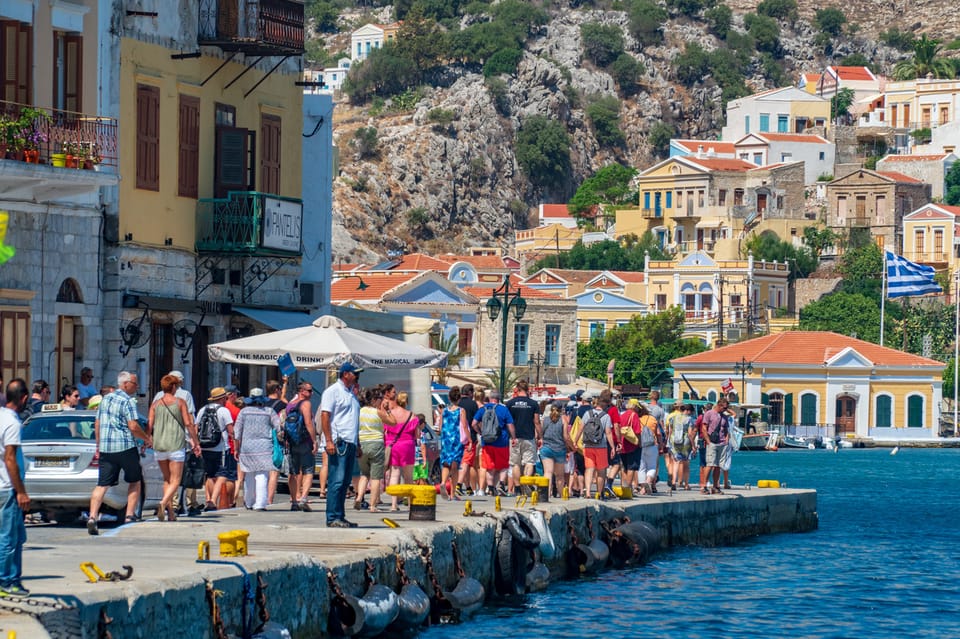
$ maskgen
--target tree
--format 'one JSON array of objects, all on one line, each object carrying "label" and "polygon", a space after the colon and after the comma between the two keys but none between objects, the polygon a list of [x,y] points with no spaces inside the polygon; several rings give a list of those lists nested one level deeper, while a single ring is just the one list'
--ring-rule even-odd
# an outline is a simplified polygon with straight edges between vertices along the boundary
[{"label": "tree", "polygon": [[942,50],[940,40],[928,38],[927,34],[923,34],[920,38],[913,42],[914,55],[912,59],[902,60],[895,65],[893,72],[894,80],[907,80],[925,77],[930,74],[935,78],[954,78],[955,70],[951,61],[945,58],[938,57],[938,53]]},{"label": "tree", "polygon": [[843,279],[842,290],[849,293],[860,293],[873,299],[879,304],[882,282],[883,255],[881,249],[871,242],[860,244],[856,235],[851,235],[847,243],[847,247],[837,264],[836,271]]},{"label": "tree", "polygon": [[855,98],[855,92],[850,87],[845,87],[840,89],[831,99],[831,118],[834,120],[849,115],[849,110],[853,103]]},{"label": "tree", "polygon": [[582,45],[586,56],[595,64],[601,67],[606,67],[619,57],[624,51],[624,44],[622,30],[617,26],[589,22],[581,25],[580,29]]},{"label": "tree", "polygon": [[587,107],[586,112],[593,126],[594,134],[599,144],[607,147],[623,146],[627,140],[619,127],[620,107],[620,101],[615,96],[603,96],[596,99]]},{"label": "tree", "polygon": [[945,195],[944,200],[946,204],[954,206],[960,205],[960,160],[952,164],[950,169],[945,176]]},{"label": "tree", "polygon": [[835,7],[826,7],[828,8],[818,9],[815,14],[815,23],[822,33],[835,37],[841,35],[843,29],[843,25],[848,21],[843,11]]},{"label": "tree", "polygon": [[337,30],[337,22],[339,15],[339,9],[335,3],[324,0],[315,0],[307,5],[306,10],[307,17],[313,19],[316,30],[321,33],[335,33]]},{"label": "tree", "polygon": [[667,19],[667,12],[654,0],[632,0],[629,5],[628,14],[631,34],[637,39],[642,46],[654,45],[662,42],[663,38],[662,28]]},{"label": "tree", "polygon": [[439,64],[449,46],[436,21],[432,18],[425,16],[420,5],[416,3],[412,8],[399,28],[397,36],[392,42],[398,55],[412,62],[422,79],[423,73]]},{"label": "tree", "polygon": [[670,139],[676,134],[674,128],[670,125],[662,121],[657,121],[650,129],[648,133],[648,142],[654,151],[658,156],[665,156],[669,148]]},{"label": "tree", "polygon": [[710,32],[721,39],[726,39],[732,26],[733,16],[732,10],[725,4],[721,3],[705,12],[705,18],[708,24]]},{"label": "tree", "polygon": [[523,121],[517,134],[515,152],[518,163],[531,182],[540,187],[556,187],[564,185],[571,171],[570,152],[570,138],[562,124],[539,115],[534,115]]},{"label": "tree", "polygon": [[352,66],[342,86],[343,91],[350,96],[351,103],[358,104],[365,103],[374,96],[387,97],[399,94],[417,83],[419,72],[414,62],[398,53],[396,48],[391,41],[381,48],[372,50],[367,59]]},{"label": "tree", "polygon": [[749,34],[752,36],[756,44],[757,50],[767,52],[772,54],[776,54],[780,47],[779,39],[780,33],[779,25],[775,19],[770,17],[752,13],[748,13],[744,18],[744,22],[748,29]]},{"label": "tree", "polygon": [[817,256],[808,247],[796,248],[792,243],[781,240],[772,230],[756,235],[752,235],[745,244],[745,249],[754,255],[754,259],[771,262],[775,261],[792,265],[789,272],[791,281],[797,277],[805,277],[816,269],[818,262]]},{"label": "tree", "polygon": [[833,247],[837,244],[842,237],[840,234],[825,226],[810,226],[803,229],[803,242],[814,254],[819,259],[825,249]]},{"label": "tree", "polygon": [[630,96],[635,94],[639,89],[639,82],[641,77],[645,72],[645,66],[629,54],[624,52],[613,62],[609,69],[612,76],[619,86],[621,93],[625,96]]},{"label": "tree", "polygon": [[633,234],[620,238],[620,241],[608,240],[585,245],[579,240],[568,252],[560,254],[558,261],[557,256],[545,257],[534,264],[531,272],[544,268],[555,268],[559,260],[559,268],[582,270],[610,270],[642,272],[645,265],[645,256],[649,253],[651,260],[666,260],[670,258],[662,251],[652,233],[648,232],[639,238]]},{"label": "tree", "polygon": [[908,31],[901,31],[896,27],[893,27],[880,33],[879,37],[882,42],[901,51],[909,51],[913,49],[915,39],[912,33]]},{"label": "tree", "polygon": [[615,205],[628,203],[633,201],[636,190],[631,188],[632,179],[638,174],[636,169],[618,164],[610,164],[600,169],[592,176],[583,181],[568,204],[571,215],[579,216],[597,205]]},{"label": "tree", "polygon": [[757,13],[761,15],[783,20],[795,20],[797,16],[797,4],[796,0],[764,0],[757,5]]},{"label": "tree", "polygon": [[843,335],[852,336],[875,343],[879,342],[880,310],[878,300],[859,293],[850,293],[840,291],[825,296],[801,309],[799,325],[800,330],[823,331],[832,331]]},{"label": "tree", "polygon": [[698,42],[689,42],[682,53],[675,57],[673,63],[679,81],[687,87],[691,87],[702,80],[708,73],[710,69],[710,59],[708,54]]},{"label": "tree", "polygon": [[372,127],[360,127],[354,133],[352,140],[353,145],[362,159],[368,159],[378,156],[378,132],[376,128]]}]

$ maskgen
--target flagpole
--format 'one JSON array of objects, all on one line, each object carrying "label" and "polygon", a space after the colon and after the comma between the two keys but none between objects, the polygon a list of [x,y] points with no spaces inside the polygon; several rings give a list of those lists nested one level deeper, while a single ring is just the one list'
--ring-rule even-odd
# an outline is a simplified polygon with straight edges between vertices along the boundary
[{"label": "flagpole", "polygon": [[885,249],[883,253],[882,274],[881,301],[880,334],[880,346],[884,346],[884,328],[886,289],[887,269],[887,253]]},{"label": "flagpole", "polygon": [[953,380],[953,420],[954,436],[960,436],[957,423],[958,417],[958,391],[957,368],[957,363],[960,358],[960,269],[954,272],[955,288],[955,344]]}]

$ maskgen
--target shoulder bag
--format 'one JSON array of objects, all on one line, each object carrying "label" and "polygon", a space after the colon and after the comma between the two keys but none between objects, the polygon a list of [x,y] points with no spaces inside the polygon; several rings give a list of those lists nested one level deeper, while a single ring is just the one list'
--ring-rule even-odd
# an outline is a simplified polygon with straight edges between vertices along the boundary
[{"label": "shoulder bag", "polygon": [[390,463],[392,448],[403,434],[413,415],[412,411],[410,411],[406,420],[403,424],[401,428],[394,437],[392,442],[385,446],[385,466],[390,466]]},{"label": "shoulder bag", "polygon": [[[162,420],[156,420],[153,436],[153,446],[155,451],[160,452],[172,452],[184,449],[185,439],[185,428],[180,416],[167,404],[162,399],[157,401],[164,407],[179,427],[174,430],[169,422]],[[179,408],[179,400],[175,403]],[[156,416],[157,411],[155,407],[154,412]]]}]

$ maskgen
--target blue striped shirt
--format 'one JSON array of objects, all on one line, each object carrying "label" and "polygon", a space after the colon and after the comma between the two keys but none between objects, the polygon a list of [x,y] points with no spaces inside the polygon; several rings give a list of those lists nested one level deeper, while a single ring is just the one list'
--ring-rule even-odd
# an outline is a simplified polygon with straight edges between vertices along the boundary
[{"label": "blue striped shirt", "polygon": [[119,389],[104,397],[99,407],[98,417],[99,423],[99,449],[101,453],[112,453],[121,452],[137,446],[133,435],[129,429],[128,420],[137,420],[137,412],[130,396],[123,391]]}]

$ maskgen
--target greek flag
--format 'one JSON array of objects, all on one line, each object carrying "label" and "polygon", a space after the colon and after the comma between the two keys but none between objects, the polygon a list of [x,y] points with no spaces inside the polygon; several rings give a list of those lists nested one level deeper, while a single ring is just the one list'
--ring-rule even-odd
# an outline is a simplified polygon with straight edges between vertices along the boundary
[{"label": "greek flag", "polygon": [[943,293],[942,288],[934,280],[935,271],[932,267],[915,263],[908,260],[889,251],[885,251],[885,269],[887,285],[887,291],[886,296],[891,298],[911,296],[918,296],[933,293]]}]

